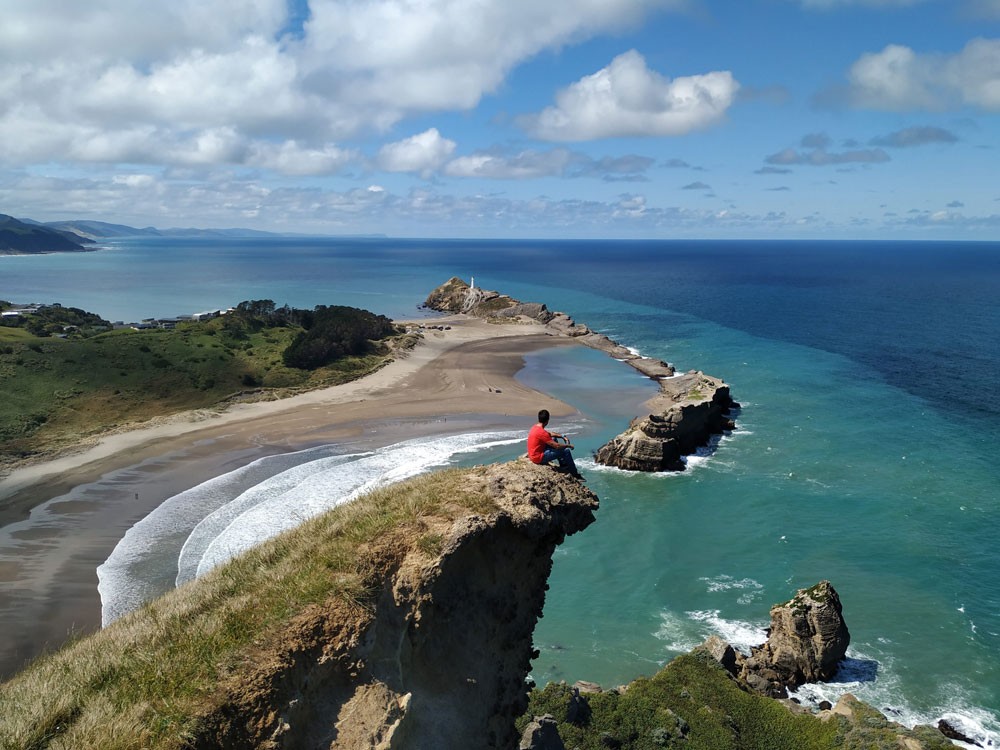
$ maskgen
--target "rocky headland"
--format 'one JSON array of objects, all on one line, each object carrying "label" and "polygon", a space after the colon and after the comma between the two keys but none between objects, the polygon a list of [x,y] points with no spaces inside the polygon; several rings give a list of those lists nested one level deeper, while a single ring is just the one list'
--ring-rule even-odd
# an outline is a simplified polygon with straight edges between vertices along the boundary
[{"label": "rocky headland", "polygon": [[746,657],[715,637],[650,677],[607,691],[592,683],[554,683],[530,692],[526,680],[533,657],[532,633],[542,612],[555,546],[592,523],[599,499],[579,481],[523,460],[425,475],[374,493],[311,520],[100,631],[42,659],[0,687],[0,748],[341,748],[350,750],[628,748],[740,748],[747,747],[944,749],[952,747],[942,732],[930,727],[903,728],[848,694],[833,707],[810,709],[772,696],[804,680],[829,678],[850,641],[836,591],[825,581],[773,609],[769,640]]},{"label": "rocky headland", "polygon": [[943,750],[954,747],[948,738],[971,742],[949,726],[906,728],[847,693],[834,705],[824,703],[812,708],[802,705],[786,691],[805,683],[831,680],[845,655],[850,639],[838,594],[827,580],[798,591],[790,601],[773,606],[767,641],[744,655],[715,635],[688,654],[678,657],[657,674],[608,691],[591,682],[553,683],[532,693],[529,710],[519,723],[521,734],[520,750],[563,750],[574,747],[627,748],[665,747],[674,748],[718,747],[891,748],[898,750]]},{"label": "rocky headland", "polygon": [[22,222],[8,215],[0,214],[0,255],[35,254],[58,252],[81,252],[95,249],[84,245],[93,245],[93,240],[79,236],[69,231],[63,231],[38,224]]},{"label": "rocky headland", "polygon": [[431,292],[424,305],[436,311],[472,315],[500,323],[532,321],[543,324],[552,335],[569,337],[582,344],[603,351],[657,382],[660,393],[648,402],[649,414],[633,419],[628,429],[600,448],[594,456],[599,463],[627,470],[648,472],[680,471],[686,468],[682,458],[710,442],[713,436],[735,428],[732,411],[740,406],[731,398],[729,386],[719,379],[694,370],[679,375],[671,365],[661,360],[641,356],[608,337],[593,331],[564,313],[551,311],[542,303],[520,301],[495,291],[472,286],[455,276]]},{"label": "rocky headland", "polygon": [[524,459],[508,463],[425,475],[348,503],[254,549],[250,553],[43,659],[0,687],[0,748],[456,748],[514,748],[518,741],[514,722],[528,706],[526,678],[533,656],[532,633],[542,610],[554,549],[565,537],[591,525],[599,500],[584,484]]}]

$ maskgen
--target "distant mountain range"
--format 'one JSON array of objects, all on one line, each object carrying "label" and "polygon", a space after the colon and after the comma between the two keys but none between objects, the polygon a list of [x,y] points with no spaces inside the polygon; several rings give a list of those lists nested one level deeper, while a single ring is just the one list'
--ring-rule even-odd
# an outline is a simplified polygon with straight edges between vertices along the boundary
[{"label": "distant mountain range", "polygon": [[78,252],[96,249],[92,245],[101,240],[113,238],[143,236],[182,237],[269,237],[280,236],[274,233],[242,228],[220,229],[175,228],[159,229],[153,227],[137,228],[125,225],[89,220],[73,220],[42,223],[31,219],[17,219],[8,215],[0,214],[0,254],[29,254],[59,252]]},{"label": "distant mountain range", "polygon": [[36,222],[21,221],[5,214],[0,214],[0,254],[28,254],[58,252],[79,252],[91,249],[85,246],[94,244],[94,239],[60,228],[43,225]]},{"label": "distant mountain range", "polygon": [[[209,229],[181,228],[160,229],[153,227],[137,228],[125,225],[91,220],[74,220],[51,222],[40,222],[27,218],[17,219],[8,215],[0,214],[0,255],[60,252],[77,252],[98,249],[89,246],[106,239],[129,237],[224,238],[260,238],[288,236],[310,236],[303,234],[278,233],[242,228]],[[337,237],[368,238],[383,238],[387,235],[380,234],[345,234]]]}]

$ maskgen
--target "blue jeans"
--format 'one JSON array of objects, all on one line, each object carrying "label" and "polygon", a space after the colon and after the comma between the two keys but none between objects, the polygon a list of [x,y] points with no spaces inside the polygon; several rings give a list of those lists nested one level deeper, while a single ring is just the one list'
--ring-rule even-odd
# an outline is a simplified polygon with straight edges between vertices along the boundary
[{"label": "blue jeans", "polygon": [[558,461],[561,468],[568,470],[569,473],[574,474],[578,473],[570,448],[546,448],[543,454],[542,463],[546,464],[554,460]]}]

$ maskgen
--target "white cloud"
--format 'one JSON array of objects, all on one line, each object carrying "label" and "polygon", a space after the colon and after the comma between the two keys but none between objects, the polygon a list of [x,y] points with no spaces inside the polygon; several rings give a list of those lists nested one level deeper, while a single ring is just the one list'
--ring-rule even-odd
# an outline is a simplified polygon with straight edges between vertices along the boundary
[{"label": "white cloud", "polygon": [[823,148],[813,148],[807,151],[799,151],[793,148],[787,148],[766,158],[764,162],[774,165],[801,165],[820,166],[839,165],[851,163],[880,163],[890,161],[889,155],[881,148],[852,150],[843,152],[830,152]]},{"label": "white cloud", "polygon": [[942,128],[927,126],[914,126],[873,138],[869,141],[870,145],[900,148],[912,147],[936,143],[945,143],[950,144],[958,141],[958,137],[953,133]]},{"label": "white cloud", "polygon": [[[318,163],[328,172],[338,165],[343,141],[360,133],[382,132],[410,114],[475,107],[484,95],[496,90],[514,67],[538,53],[635,24],[655,10],[683,5],[683,0],[449,0],[309,0],[307,20],[293,35],[286,32],[292,22],[288,0],[176,0],[166,3],[137,0],[35,0],[30,3],[7,3],[0,29],[0,162],[12,165],[71,161],[159,163],[170,165],[252,163],[293,173],[311,172]],[[308,155],[296,161],[290,151]]]},{"label": "white cloud", "polygon": [[555,106],[548,107],[537,115],[522,118],[521,124],[536,136],[545,140],[578,141],[612,137],[643,136],[678,136],[719,122],[733,101],[739,85],[729,71],[718,71],[671,80],[648,68],[642,55],[633,49],[615,58],[607,67],[578,81],[557,94]]},{"label": "white cloud", "polygon": [[424,132],[396,142],[384,145],[380,150],[377,159],[378,166],[384,170],[392,172],[412,172],[427,177],[442,166],[455,150],[457,144],[453,141],[443,137],[436,128],[430,128]]},{"label": "white cloud", "polygon": [[892,111],[925,110],[945,110],[968,106],[991,111],[1000,110],[1000,39],[977,38],[970,41],[960,52],[953,54],[919,54],[907,46],[889,45],[880,52],[863,55],[849,70],[849,101],[858,107]]},{"label": "white cloud", "polygon": [[107,59],[129,60],[139,64],[171,57],[184,49],[197,48],[208,52],[226,50],[248,35],[258,34],[273,38],[285,23],[287,11],[286,0],[172,0],[168,2],[145,2],[141,0],[32,0],[32,2],[6,3],[4,9],[4,23],[0,25],[0,61],[19,61],[36,64],[55,58],[85,60],[97,54]]},{"label": "white cloud", "polygon": [[457,177],[474,177],[498,179],[526,179],[550,176],[562,176],[577,157],[567,149],[553,149],[545,152],[527,150],[511,155],[499,153],[482,153],[460,157],[448,163],[445,169],[447,175]]},{"label": "white cloud", "polygon": [[636,24],[650,9],[684,5],[680,0],[480,0],[472,4],[464,0],[372,0],[363,3],[338,0],[312,0],[302,61],[314,74],[308,82],[314,91],[343,90],[356,102],[381,109],[390,118],[401,112],[474,107],[484,95],[495,90],[514,66],[537,53],[604,32]]},{"label": "white cloud", "polygon": [[118,184],[136,188],[141,188],[148,187],[155,184],[156,179],[153,175],[145,174],[130,174],[126,175],[115,175],[112,179],[112,184]]},{"label": "white cloud", "polygon": [[634,154],[617,157],[607,156],[595,159],[585,154],[560,147],[543,151],[527,149],[514,153],[509,153],[499,148],[456,158],[445,165],[444,174],[454,177],[518,180],[551,177],[582,178],[598,178],[609,182],[628,181],[634,182],[646,181],[645,173],[656,160],[652,158]]},{"label": "white cloud", "polygon": [[247,165],[270,169],[283,174],[300,176],[332,174],[340,171],[350,163],[361,159],[357,153],[330,145],[320,148],[303,147],[293,139],[280,144],[262,143],[255,144],[246,160]]},{"label": "white cloud", "polygon": [[988,18],[1000,18],[1000,0],[970,0],[967,4],[968,10],[973,16]]}]

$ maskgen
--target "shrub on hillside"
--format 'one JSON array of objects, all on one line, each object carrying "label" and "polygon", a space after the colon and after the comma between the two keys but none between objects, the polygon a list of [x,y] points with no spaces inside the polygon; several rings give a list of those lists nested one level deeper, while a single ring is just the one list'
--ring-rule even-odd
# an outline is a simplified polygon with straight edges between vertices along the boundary
[{"label": "shrub on hillside", "polygon": [[286,366],[301,369],[314,369],[328,364],[342,357],[367,353],[373,348],[371,343],[396,333],[390,318],[364,310],[343,306],[320,306],[314,308],[311,320],[304,321],[306,329],[296,337],[283,353],[283,361]]}]

